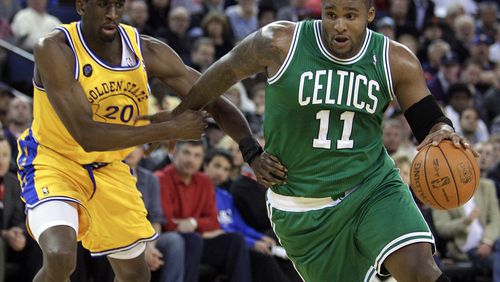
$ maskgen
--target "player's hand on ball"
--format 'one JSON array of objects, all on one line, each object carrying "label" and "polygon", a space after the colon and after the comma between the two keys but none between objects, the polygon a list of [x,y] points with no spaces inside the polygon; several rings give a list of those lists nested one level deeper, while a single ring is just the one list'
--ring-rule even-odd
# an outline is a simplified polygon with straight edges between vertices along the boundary
[{"label": "player's hand on ball", "polygon": [[255,173],[258,182],[266,187],[270,187],[274,185],[278,185],[282,184],[286,182],[287,173],[287,169],[282,165],[278,158],[270,154],[263,152],[259,157],[255,157],[250,165]]},{"label": "player's hand on ball", "polygon": [[451,140],[454,146],[458,148],[462,148],[466,150],[468,149],[472,152],[475,157],[478,157],[479,155],[470,145],[468,141],[463,137],[456,133],[453,128],[447,125],[437,125],[438,127],[436,130],[432,129],[431,131],[421,143],[417,146],[417,150],[420,150],[426,146],[429,145],[437,146],[440,142],[446,139]]}]

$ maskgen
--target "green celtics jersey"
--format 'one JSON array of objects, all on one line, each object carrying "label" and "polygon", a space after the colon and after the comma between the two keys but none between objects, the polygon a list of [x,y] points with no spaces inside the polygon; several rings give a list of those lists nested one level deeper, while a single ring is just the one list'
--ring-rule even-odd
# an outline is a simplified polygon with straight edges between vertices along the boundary
[{"label": "green celtics jersey", "polygon": [[264,133],[266,140],[266,151],[277,156],[288,169],[287,184],[273,187],[274,192],[284,195],[304,197],[340,197],[348,190],[358,185],[367,185],[386,174],[393,168],[393,163],[388,156],[383,146],[381,125],[385,109],[394,97],[388,60],[389,40],[382,35],[367,29],[365,39],[359,52],[350,59],[339,59],[328,51],[321,38],[321,20],[301,22],[297,24],[289,52],[283,64],[276,74],[269,79],[266,87]]}]

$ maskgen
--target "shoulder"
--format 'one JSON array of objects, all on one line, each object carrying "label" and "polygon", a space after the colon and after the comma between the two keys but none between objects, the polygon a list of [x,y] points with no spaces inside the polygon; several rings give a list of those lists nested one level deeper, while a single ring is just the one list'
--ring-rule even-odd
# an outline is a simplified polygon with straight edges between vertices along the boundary
[{"label": "shoulder", "polygon": [[494,182],[492,180],[485,178],[480,178],[480,185],[479,185],[482,190],[483,188],[485,192],[490,191],[491,191],[495,192],[496,190]]},{"label": "shoulder", "polygon": [[274,56],[284,57],[288,53],[293,37],[294,32],[297,24],[292,22],[286,21],[278,21],[267,25],[258,30],[251,39],[253,48],[255,50],[261,51],[262,57],[267,57],[266,55],[273,57]]},{"label": "shoulder", "polygon": [[286,21],[278,21],[269,24],[265,26],[260,29],[260,35],[264,38],[271,41],[277,45],[282,41],[287,39],[291,39],[295,30],[297,23]]},{"label": "shoulder", "polygon": [[208,185],[213,186],[213,185],[210,178],[209,179],[208,175],[203,172],[198,172],[193,176],[197,179],[196,180],[205,185]]},{"label": "shoulder", "polygon": [[389,39],[389,58],[391,66],[391,69],[396,70],[410,68],[415,69],[421,69],[420,63],[416,56],[405,46],[399,43]]},{"label": "shoulder", "polygon": [[[66,42],[66,38],[63,32],[59,30],[54,30],[46,36],[42,38],[35,44],[34,49],[35,61],[38,56],[42,55],[45,56],[49,55],[53,52],[58,52],[61,50],[67,51],[70,56],[72,51]],[[62,55],[67,55],[63,53]]]}]

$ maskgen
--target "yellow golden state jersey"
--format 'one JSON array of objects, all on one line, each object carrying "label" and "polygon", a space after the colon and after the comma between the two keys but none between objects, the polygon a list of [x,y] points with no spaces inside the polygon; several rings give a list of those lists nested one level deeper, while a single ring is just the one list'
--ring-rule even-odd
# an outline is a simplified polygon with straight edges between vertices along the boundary
[{"label": "yellow golden state jersey", "polygon": [[[74,73],[74,77],[81,85],[89,103],[91,104],[93,120],[97,122],[135,126],[144,125],[144,121],[135,123],[135,117],[148,114],[148,100],[149,90],[147,76],[141,50],[139,33],[132,27],[125,25],[119,25],[119,35],[131,54],[134,58],[127,58],[128,66],[110,66],[98,58],[87,45],[83,37],[80,21],[58,27],[65,34],[67,43],[73,51],[76,63]],[[33,136],[40,145],[45,146],[72,160],[81,164],[89,164],[95,162],[104,162],[108,163],[117,160],[123,160],[134,148],[100,152],[85,152],[67,130],[50,103],[44,89],[35,83],[34,92],[34,119],[32,127]]]}]

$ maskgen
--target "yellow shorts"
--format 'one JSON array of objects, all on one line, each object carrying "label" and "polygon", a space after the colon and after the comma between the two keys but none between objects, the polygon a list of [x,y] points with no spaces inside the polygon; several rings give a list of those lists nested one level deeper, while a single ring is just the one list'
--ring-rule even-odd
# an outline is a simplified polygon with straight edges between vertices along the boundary
[{"label": "yellow shorts", "polygon": [[78,203],[79,223],[78,240],[82,241],[83,246],[89,250],[93,256],[105,255],[129,249],[141,242],[154,240],[157,236],[151,224],[146,218],[147,214],[140,192],[136,187],[136,179],[132,174],[130,167],[121,160],[106,164],[91,164],[83,166],[75,161],[68,159],[54,151],[37,143],[32,136],[29,129],[19,140],[19,154],[18,158],[19,176],[22,188],[22,198],[26,205],[27,211],[42,203],[55,200]]}]

